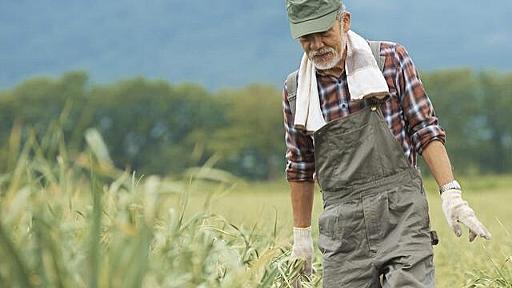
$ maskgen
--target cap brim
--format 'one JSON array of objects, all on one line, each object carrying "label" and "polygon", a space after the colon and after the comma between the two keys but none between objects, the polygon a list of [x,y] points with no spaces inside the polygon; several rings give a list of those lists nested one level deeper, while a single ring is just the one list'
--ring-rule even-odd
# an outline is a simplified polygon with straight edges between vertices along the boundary
[{"label": "cap brim", "polygon": [[290,22],[290,28],[292,37],[296,39],[302,36],[313,33],[322,32],[330,29],[336,20],[337,9],[334,11],[321,17],[314,19],[298,23],[294,23]]}]

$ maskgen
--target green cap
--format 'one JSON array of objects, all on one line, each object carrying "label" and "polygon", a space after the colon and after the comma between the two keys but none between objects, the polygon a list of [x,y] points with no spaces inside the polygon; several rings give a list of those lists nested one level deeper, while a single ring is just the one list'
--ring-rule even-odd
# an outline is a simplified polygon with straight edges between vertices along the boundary
[{"label": "green cap", "polygon": [[286,0],[286,4],[292,37],[297,38],[307,34],[326,31],[333,25],[336,20],[336,15],[342,4],[341,0]]}]

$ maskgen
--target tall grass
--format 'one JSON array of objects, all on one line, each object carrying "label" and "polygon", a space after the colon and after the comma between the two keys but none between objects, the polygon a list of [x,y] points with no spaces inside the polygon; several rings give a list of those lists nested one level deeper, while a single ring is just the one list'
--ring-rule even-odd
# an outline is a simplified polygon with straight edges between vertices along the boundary
[{"label": "tall grass", "polygon": [[512,288],[512,257],[507,257],[502,263],[498,263],[493,259],[488,259],[493,265],[493,271],[489,272],[490,271],[477,270],[473,272],[469,273],[471,277],[466,287],[470,288],[474,288],[487,287],[492,288],[505,287]]},{"label": "tall grass", "polygon": [[[214,193],[228,189],[236,184],[235,177],[208,167],[191,170],[185,179],[165,180],[155,176],[142,177],[127,171],[120,171],[113,166],[101,137],[95,130],[89,130],[85,137],[90,148],[76,155],[70,155],[59,127],[59,119],[40,140],[32,133],[21,149],[12,146],[21,143],[19,129],[13,129],[12,145],[6,148],[16,154],[12,170],[0,177],[0,282],[2,287],[292,287],[292,283],[300,277],[301,261],[290,261],[289,245],[277,242],[277,215],[270,231],[263,231],[256,224],[249,227],[233,225],[221,216],[209,212],[209,200]],[[205,200],[203,211],[188,214],[188,194],[199,189],[204,190]],[[305,281],[304,287],[318,287],[320,279],[317,275],[313,282]]]},{"label": "tall grass", "polygon": [[[468,288],[484,288],[482,287],[496,288],[503,287],[512,288],[512,256],[503,256],[503,259],[497,260],[493,257],[489,255],[488,257],[488,261],[490,264],[490,269],[482,270],[484,269],[476,269],[467,273],[469,277],[466,286]],[[506,234],[508,239],[510,240],[511,234],[502,222],[498,221],[503,230]]]}]

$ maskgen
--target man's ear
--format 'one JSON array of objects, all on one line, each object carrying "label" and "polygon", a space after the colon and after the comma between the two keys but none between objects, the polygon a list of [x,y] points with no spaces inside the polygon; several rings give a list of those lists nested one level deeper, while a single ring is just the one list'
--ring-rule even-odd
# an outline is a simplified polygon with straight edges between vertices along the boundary
[{"label": "man's ear", "polygon": [[343,30],[343,32],[347,33],[350,29],[351,23],[351,16],[350,12],[345,11],[342,16]]}]

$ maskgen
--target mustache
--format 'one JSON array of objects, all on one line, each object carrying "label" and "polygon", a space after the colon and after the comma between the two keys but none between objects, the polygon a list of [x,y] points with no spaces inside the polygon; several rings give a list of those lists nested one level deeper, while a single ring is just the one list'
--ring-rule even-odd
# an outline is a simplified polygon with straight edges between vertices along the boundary
[{"label": "mustache", "polygon": [[330,47],[324,47],[317,50],[316,50],[310,52],[310,57],[314,57],[320,55],[328,53],[331,53],[336,54],[336,50]]}]

